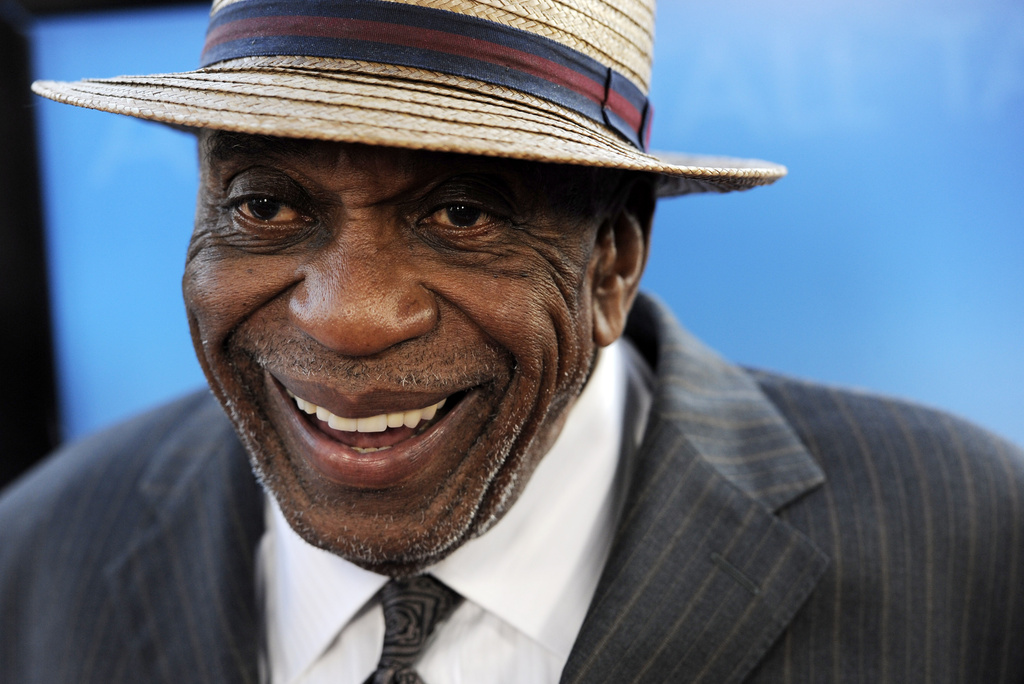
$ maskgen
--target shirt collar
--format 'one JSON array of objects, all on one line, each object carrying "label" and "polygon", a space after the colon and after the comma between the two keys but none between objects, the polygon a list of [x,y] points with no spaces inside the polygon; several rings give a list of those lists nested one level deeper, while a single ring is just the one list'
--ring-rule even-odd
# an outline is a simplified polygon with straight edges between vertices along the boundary
[{"label": "shirt collar", "polygon": [[621,442],[626,376],[619,342],[604,350],[583,392],[577,400],[555,444],[539,464],[518,501],[491,531],[468,542],[429,571],[468,599],[498,616],[560,657],[567,659],[592,597],[608,553],[616,510],[613,487]]},{"label": "shirt collar", "polygon": [[[626,362],[620,341],[603,350],[585,388],[577,400],[555,444],[539,464],[518,501],[489,532],[467,543],[428,571],[473,602],[492,613],[563,659],[567,658],[585,616],[609,550],[617,507],[614,483],[621,443],[626,381]],[[260,546],[258,567],[262,568],[268,658],[276,681],[289,681],[313,662],[388,580],[305,542],[288,525],[275,502],[267,506],[267,531]]]},{"label": "shirt collar", "polygon": [[267,631],[266,652],[274,676],[264,681],[291,682],[324,653],[342,627],[353,619],[361,609],[387,581],[387,577],[365,570],[331,553],[310,545],[292,530],[272,497],[267,497],[269,502],[266,508],[266,531],[259,547],[257,567],[262,570],[264,622]]}]

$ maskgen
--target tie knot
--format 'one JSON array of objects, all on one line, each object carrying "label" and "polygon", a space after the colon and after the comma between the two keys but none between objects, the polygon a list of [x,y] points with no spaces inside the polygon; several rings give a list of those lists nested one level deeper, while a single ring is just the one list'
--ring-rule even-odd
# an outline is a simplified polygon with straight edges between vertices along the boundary
[{"label": "tie knot", "polygon": [[422,682],[411,668],[436,626],[450,615],[462,600],[461,596],[431,576],[424,575],[400,580],[391,580],[379,591],[385,618],[385,634],[382,654],[377,670],[370,679],[376,684],[390,683]]}]

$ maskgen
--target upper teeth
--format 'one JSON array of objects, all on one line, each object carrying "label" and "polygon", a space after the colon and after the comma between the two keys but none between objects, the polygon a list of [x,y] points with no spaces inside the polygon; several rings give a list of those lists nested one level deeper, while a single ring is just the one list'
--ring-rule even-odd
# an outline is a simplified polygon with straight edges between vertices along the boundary
[{"label": "upper teeth", "polygon": [[289,396],[293,398],[299,409],[311,415],[315,415],[320,420],[327,423],[333,429],[352,432],[382,432],[389,428],[405,427],[414,428],[418,426],[421,421],[430,421],[445,403],[444,399],[433,405],[420,409],[381,414],[362,418],[347,418],[335,415],[325,408],[314,404],[299,397],[288,391]]}]

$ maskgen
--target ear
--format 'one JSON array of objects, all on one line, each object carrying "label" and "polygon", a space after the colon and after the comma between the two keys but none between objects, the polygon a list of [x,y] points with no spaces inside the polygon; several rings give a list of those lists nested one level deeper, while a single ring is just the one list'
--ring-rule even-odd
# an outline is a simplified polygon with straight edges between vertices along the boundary
[{"label": "ear", "polygon": [[649,249],[651,225],[656,201],[653,183],[645,178],[633,179],[625,190],[626,198],[599,228],[591,264],[592,272],[593,335],[595,343],[601,347],[609,345],[622,334],[628,314],[635,298],[646,262]]}]

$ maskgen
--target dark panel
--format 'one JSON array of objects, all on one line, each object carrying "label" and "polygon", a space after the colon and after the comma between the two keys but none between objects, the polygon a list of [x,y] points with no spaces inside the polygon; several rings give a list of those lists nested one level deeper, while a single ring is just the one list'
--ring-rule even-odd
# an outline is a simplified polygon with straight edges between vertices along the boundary
[{"label": "dark panel", "polygon": [[0,5],[0,74],[0,139],[4,148],[0,158],[0,320],[0,374],[5,386],[0,395],[0,485],[10,480],[53,447],[57,439],[57,420],[43,232],[41,217],[34,124],[31,103],[28,41],[19,29],[19,17],[10,4]]}]

